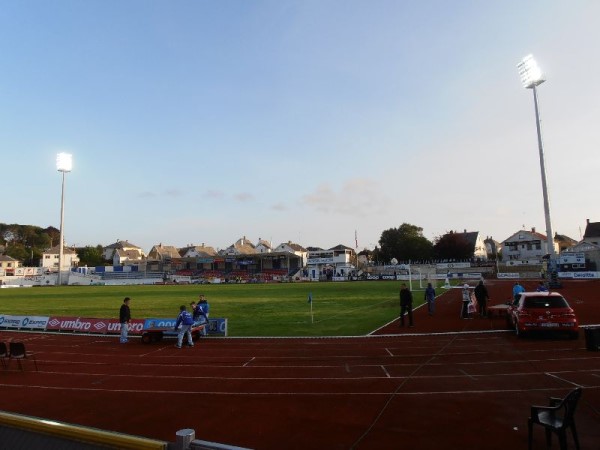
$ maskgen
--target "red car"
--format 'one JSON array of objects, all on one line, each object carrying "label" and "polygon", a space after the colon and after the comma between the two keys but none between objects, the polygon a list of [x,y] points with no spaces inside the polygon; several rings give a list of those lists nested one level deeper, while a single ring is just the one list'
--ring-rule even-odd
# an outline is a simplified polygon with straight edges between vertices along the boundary
[{"label": "red car", "polygon": [[554,331],[567,332],[572,339],[577,339],[579,336],[579,327],[577,318],[575,312],[569,305],[563,296],[555,292],[523,292],[517,301],[508,304],[507,319],[507,327],[515,329],[517,336],[521,337],[527,333],[533,331]]}]

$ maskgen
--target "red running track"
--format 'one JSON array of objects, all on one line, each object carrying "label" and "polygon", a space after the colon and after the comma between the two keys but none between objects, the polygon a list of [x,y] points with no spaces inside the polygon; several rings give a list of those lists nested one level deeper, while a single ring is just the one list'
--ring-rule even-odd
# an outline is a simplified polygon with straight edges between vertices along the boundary
[{"label": "red running track", "polygon": [[[503,329],[503,319],[459,320],[457,290],[450,290],[438,299],[438,312],[430,318],[423,309],[415,313],[416,327],[397,334],[400,330],[394,322],[378,332],[395,334],[353,338],[293,339],[207,339],[191,349],[175,349],[170,342],[144,346],[136,340],[121,346],[116,338],[47,334],[0,333],[2,341],[23,340],[36,355],[39,373],[30,366],[20,373],[14,364],[0,376],[0,409],[52,419],[171,441],[178,429],[193,428],[201,439],[260,449],[493,449],[526,448],[529,406],[546,403],[548,396],[562,396],[578,385],[585,389],[576,417],[582,449],[600,448],[600,353],[586,351],[583,337],[576,341],[561,338],[519,339]],[[582,323],[600,323],[595,297],[600,283],[586,282],[584,287],[574,282],[562,292],[577,309]],[[510,291],[510,283],[491,282],[492,300]],[[545,448],[543,431],[536,429],[534,449]],[[432,331],[464,331],[458,333],[436,334]]]}]

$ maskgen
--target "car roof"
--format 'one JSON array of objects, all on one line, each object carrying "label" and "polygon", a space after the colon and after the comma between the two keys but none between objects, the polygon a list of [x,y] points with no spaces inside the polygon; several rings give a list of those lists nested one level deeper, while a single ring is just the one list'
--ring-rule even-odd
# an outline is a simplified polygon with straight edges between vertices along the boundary
[{"label": "car roof", "polygon": [[531,297],[561,297],[563,296],[559,293],[555,292],[547,292],[544,291],[540,292],[524,292],[520,294],[522,298]]}]

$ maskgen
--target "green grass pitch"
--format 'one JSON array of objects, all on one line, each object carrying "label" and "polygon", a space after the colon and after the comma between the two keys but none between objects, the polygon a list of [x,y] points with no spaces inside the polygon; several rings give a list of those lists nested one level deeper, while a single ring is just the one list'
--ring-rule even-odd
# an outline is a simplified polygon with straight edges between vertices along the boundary
[{"label": "green grass pitch", "polygon": [[[132,299],[130,305],[133,318],[166,317],[176,317],[180,305],[196,301],[200,293],[204,293],[211,306],[211,316],[228,318],[228,336],[347,336],[364,335],[396,318],[399,313],[399,294],[400,282],[388,281],[367,282],[349,282],[258,284],[122,286],[85,286],[41,287],[0,290],[0,314],[27,315],[47,315],[104,318],[116,318],[124,297],[128,296]],[[414,308],[423,303],[423,293],[418,282],[413,282]],[[308,297],[312,295],[312,322]]]}]

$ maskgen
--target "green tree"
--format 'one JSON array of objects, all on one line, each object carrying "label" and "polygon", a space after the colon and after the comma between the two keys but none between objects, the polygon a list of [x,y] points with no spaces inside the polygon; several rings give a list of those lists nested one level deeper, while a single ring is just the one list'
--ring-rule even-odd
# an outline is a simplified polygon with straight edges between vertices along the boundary
[{"label": "green tree", "polygon": [[96,247],[90,246],[83,247],[76,250],[79,258],[80,259],[79,266],[85,265],[90,267],[94,267],[104,265],[103,253],[103,249],[101,245],[97,245]]},{"label": "green tree", "polygon": [[22,263],[26,262],[30,260],[30,253],[23,245],[19,243],[13,244],[12,243],[6,247],[5,252],[6,255],[16,259]]},{"label": "green tree", "polygon": [[400,261],[429,260],[433,254],[433,245],[428,239],[423,236],[423,229],[415,225],[404,223],[398,228],[394,228],[383,231],[379,241],[380,247],[377,257],[387,264],[393,257]]},{"label": "green tree", "polygon": [[451,231],[435,239],[434,252],[436,258],[443,259],[448,259],[461,260],[470,259],[473,255],[473,250],[472,246],[465,238],[462,234]]}]

